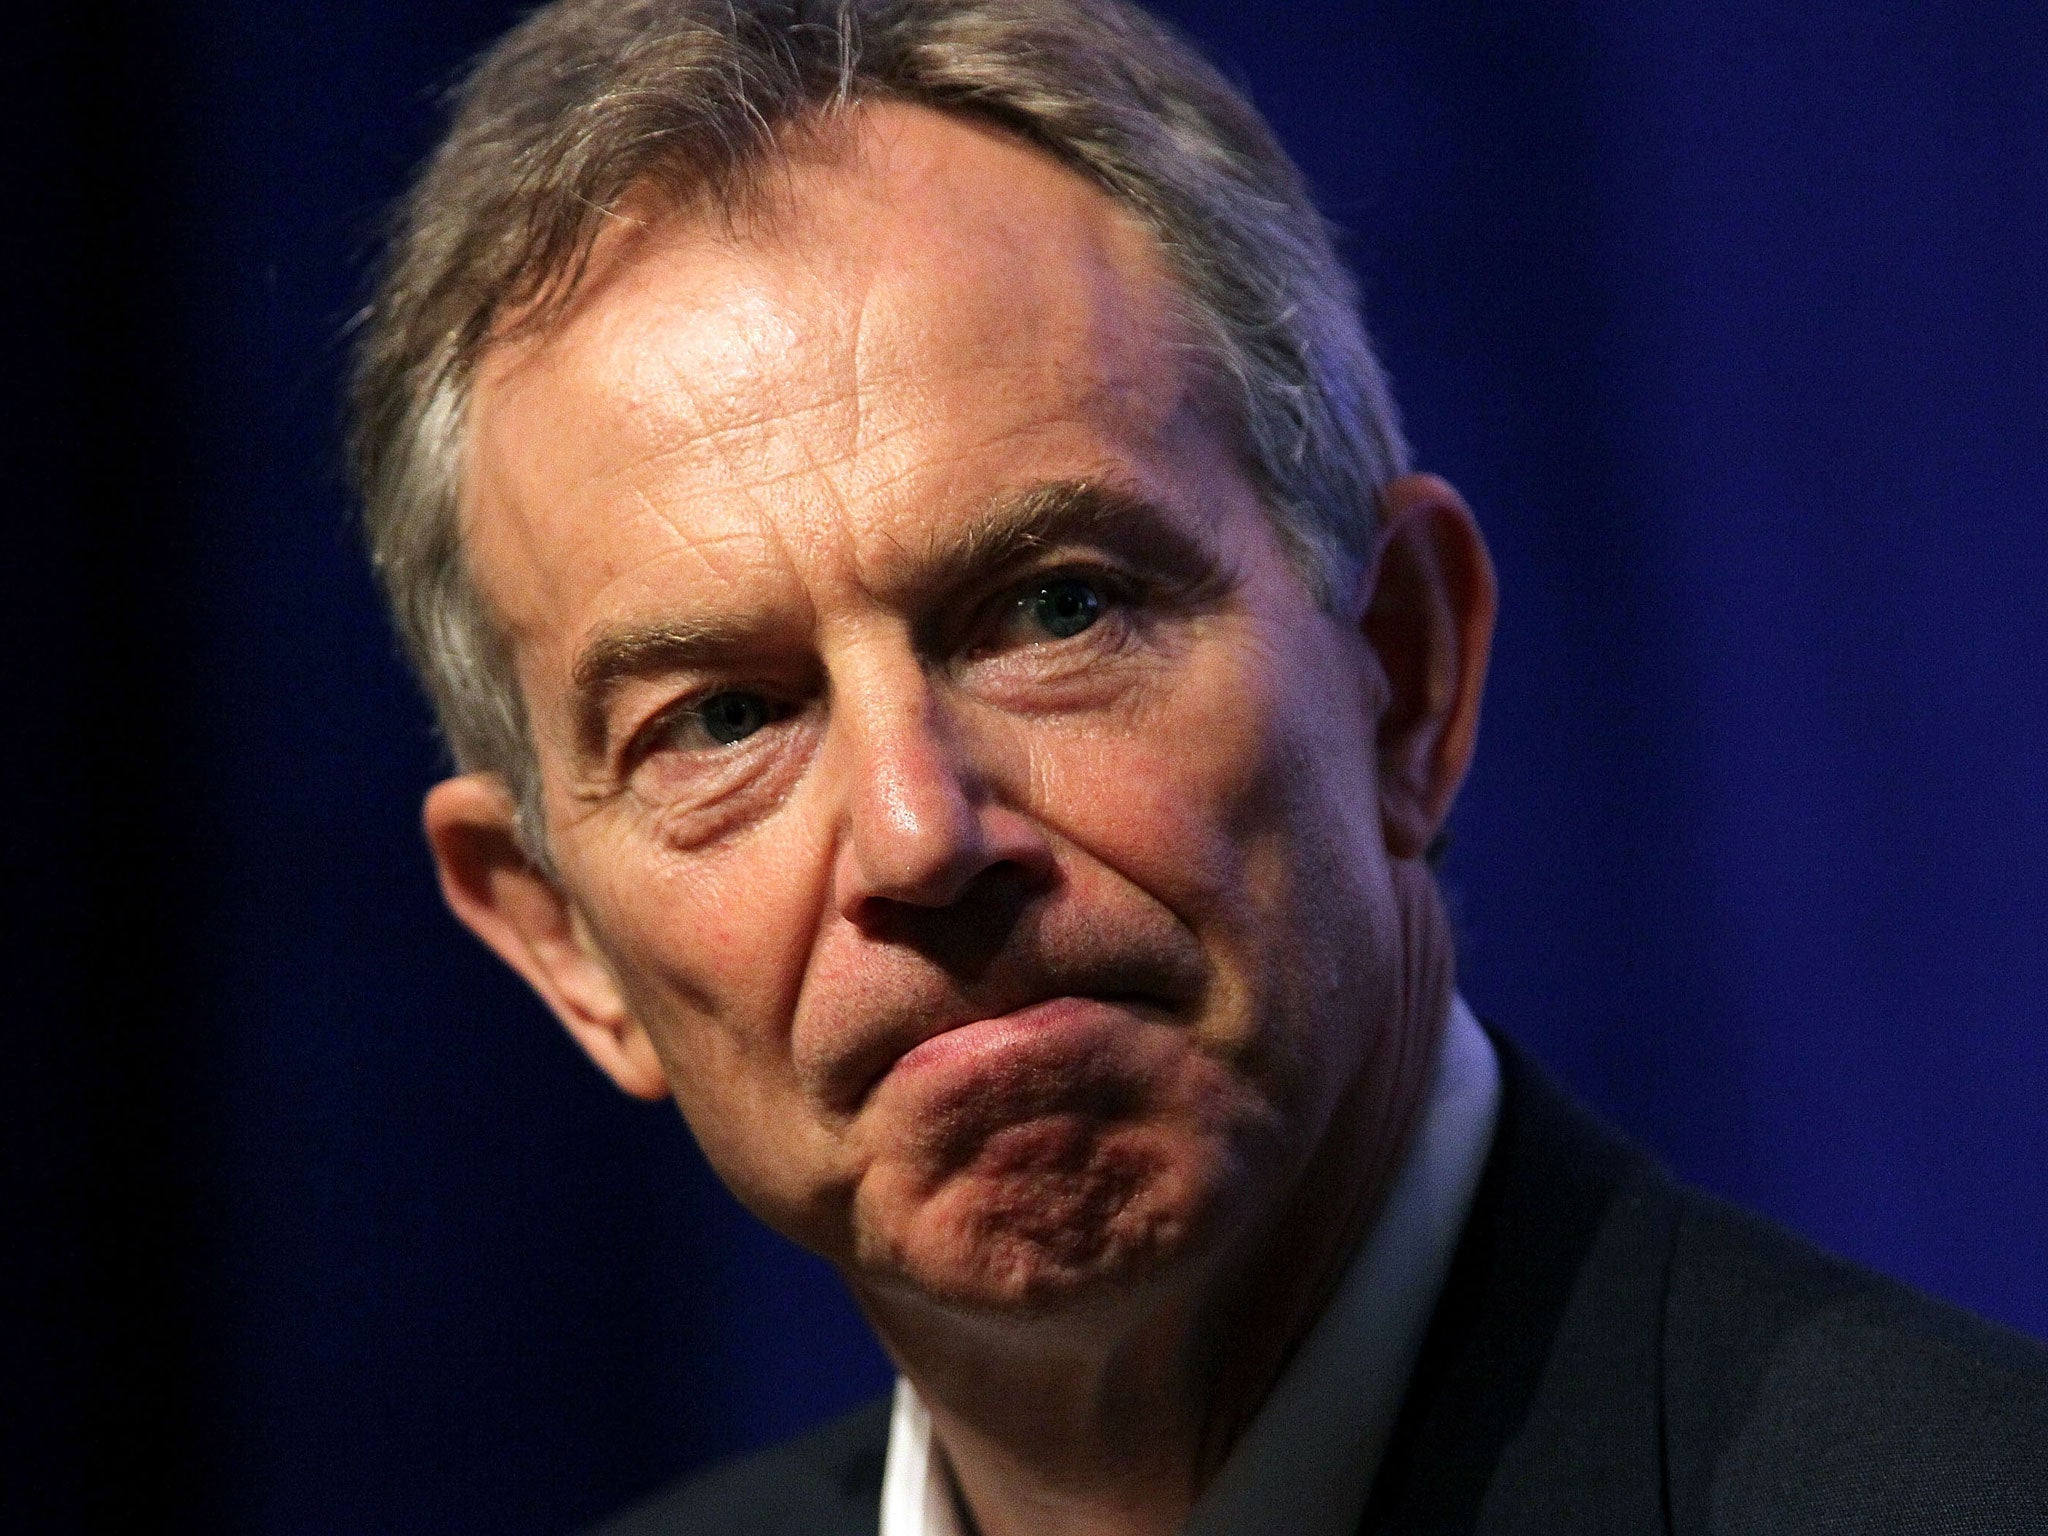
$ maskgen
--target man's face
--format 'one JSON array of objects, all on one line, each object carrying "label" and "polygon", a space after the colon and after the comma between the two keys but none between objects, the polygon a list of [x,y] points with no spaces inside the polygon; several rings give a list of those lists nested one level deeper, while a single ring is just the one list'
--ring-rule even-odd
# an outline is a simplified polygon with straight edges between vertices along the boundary
[{"label": "man's face", "polygon": [[637,1090],[632,1060],[655,1061],[715,1168],[757,1213],[869,1284],[992,1306],[1038,1306],[1202,1264],[1277,1208],[1340,1112],[1370,1114],[1398,984],[1398,927],[1374,777],[1375,721],[1387,683],[1357,627],[1317,607],[1204,399],[1156,244],[1103,196],[1044,157],[991,132],[911,107],[866,110],[850,142],[779,171],[775,209],[741,225],[673,213],[609,232],[574,309],[542,338],[501,345],[477,381],[466,469],[465,529],[475,578],[509,634],[541,761],[551,850],[586,975],[541,986],[581,1035],[626,1042],[599,1059]]}]

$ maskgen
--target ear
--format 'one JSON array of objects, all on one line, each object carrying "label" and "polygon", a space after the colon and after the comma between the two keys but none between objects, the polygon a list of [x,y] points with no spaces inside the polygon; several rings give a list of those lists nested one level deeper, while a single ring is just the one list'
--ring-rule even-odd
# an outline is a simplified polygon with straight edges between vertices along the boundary
[{"label": "ear", "polygon": [[516,808],[507,787],[495,774],[473,774],[444,781],[428,792],[422,817],[445,899],[457,917],[533,987],[595,1063],[626,1093],[651,1101],[668,1097],[668,1086],[650,1036],[629,1010],[580,913],[561,888],[526,855],[516,835]]},{"label": "ear", "polygon": [[1379,659],[1389,689],[1378,722],[1377,744],[1382,824],[1388,851],[1399,860],[1425,855],[1447,817],[1473,755],[1497,602],[1495,574],[1474,517],[1455,489],[1434,475],[1407,475],[1390,483],[1381,493],[1384,526],[1373,569],[1365,586],[1361,630]]}]

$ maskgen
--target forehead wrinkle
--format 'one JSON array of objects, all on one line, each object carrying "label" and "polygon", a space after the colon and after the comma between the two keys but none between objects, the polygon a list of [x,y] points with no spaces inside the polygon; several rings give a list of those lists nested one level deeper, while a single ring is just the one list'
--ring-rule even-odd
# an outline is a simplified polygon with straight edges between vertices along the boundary
[{"label": "forehead wrinkle", "polygon": [[772,529],[756,521],[749,526],[724,526],[700,532],[687,527],[671,509],[640,497],[649,517],[673,534],[675,542],[669,552],[674,557],[688,557],[712,582],[725,587],[737,587],[745,583],[746,567],[770,567],[774,561],[750,546],[773,542]]},{"label": "forehead wrinkle", "polygon": [[[895,585],[891,568],[926,563],[948,482],[967,500],[986,482],[973,460],[1037,432],[1074,433],[1083,452],[1054,451],[1059,468],[1149,457],[1191,388],[1172,281],[1154,237],[1099,193],[1021,144],[1019,174],[1033,184],[1070,181],[1052,206],[1068,215],[1051,235],[953,163],[951,143],[932,139],[907,177],[887,151],[792,177],[782,214],[732,238],[707,238],[686,219],[638,233],[608,292],[548,338],[568,344],[570,375],[537,368],[532,384],[569,383],[628,433],[586,444],[582,457],[614,457],[593,479],[620,477],[640,509],[690,545],[713,581],[731,578],[730,535],[706,544],[688,531],[705,498],[749,511],[766,561],[797,569],[796,553],[839,543],[841,569],[871,593]],[[926,225],[934,197],[970,208],[980,223]],[[849,236],[848,199],[872,205],[886,216]],[[1029,412],[980,413],[976,398],[1032,401]],[[537,526],[522,530],[535,574],[547,574]],[[693,489],[686,466],[693,453],[712,475]],[[922,453],[894,451],[923,432],[937,437]],[[1043,263],[1056,262],[1072,283],[1049,282]],[[863,541],[880,566],[864,570]],[[981,132],[951,121],[947,133]]]},{"label": "forehead wrinkle", "polygon": [[748,470],[742,459],[747,443],[812,416],[822,416],[844,407],[844,400],[826,399],[784,410],[764,407],[742,419],[674,436],[672,440],[652,445],[631,459],[606,470],[596,479],[596,483],[617,479],[629,480],[661,471],[700,453],[716,456],[735,483],[767,483],[809,471],[821,463],[814,452],[807,453],[807,462],[794,468],[778,470],[765,478]]},{"label": "forehead wrinkle", "polygon": [[[639,354],[626,379],[605,390],[647,436],[666,438],[608,472],[630,476],[655,472],[695,449],[721,449],[722,468],[733,480],[766,483],[823,467],[822,439],[838,438],[841,459],[886,447],[901,434],[927,425],[944,411],[909,360],[891,354],[933,339],[921,308],[891,294],[906,320],[876,317],[884,285],[871,251],[791,274],[773,272],[743,253],[752,292],[736,304],[726,294]],[[1105,228],[1099,212],[1078,235],[1082,296],[1053,294],[1053,313],[1027,302],[1002,308],[1010,332],[996,350],[953,348],[995,374],[988,387],[1000,389],[1023,374],[1053,387],[1039,391],[1078,418],[1108,419],[1153,436],[1186,383],[1182,376],[1160,392],[1161,370],[1144,366],[1148,358],[1179,362],[1157,322],[1165,318],[1155,300],[1160,265],[1147,233]],[[822,430],[799,434],[801,466],[764,479],[752,448],[783,430],[814,423]],[[704,249],[699,239],[685,238],[687,249],[649,252],[649,261],[689,274],[692,296],[702,295],[704,271],[681,258]],[[750,243],[830,247],[832,231],[814,227],[793,240],[786,223],[779,232],[755,235]],[[946,310],[977,333],[987,329],[990,307],[985,290]],[[667,327],[608,324],[594,316],[600,352],[636,329],[646,336]],[[641,294],[670,316],[689,306],[672,291]],[[911,265],[928,271],[929,253],[911,252]],[[781,402],[798,382],[810,398]],[[1146,242],[1131,272],[1131,240]],[[774,326],[758,326],[762,310],[773,311]],[[721,360],[739,364],[736,371],[704,366]],[[885,201],[884,190],[849,189]],[[876,394],[891,408],[870,409]]]},{"label": "forehead wrinkle", "polygon": [[[903,416],[883,429],[870,420],[869,440],[856,452],[837,444],[826,447],[809,434],[793,433],[786,447],[789,462],[768,472],[737,454],[724,435],[673,444],[616,473],[634,476],[629,491],[652,515],[670,524],[681,537],[690,539],[689,523],[705,505],[705,495],[686,484],[654,473],[702,447],[713,447],[727,482],[709,489],[710,499],[746,506],[759,534],[777,540],[813,533],[800,541],[809,549],[835,534],[851,549],[858,543],[850,530],[866,522],[884,524],[899,516],[920,517],[917,508],[933,490],[930,484],[1021,437],[1081,429],[1088,437],[1087,459],[1094,460],[1102,447],[1091,422],[1074,422],[1063,409],[1051,407],[1022,421],[1007,421],[964,442],[925,445],[926,451],[895,454],[887,451],[900,440],[913,439],[932,423]],[[770,413],[754,431],[772,431],[780,423]]]},{"label": "forehead wrinkle", "polygon": [[[664,439],[607,472],[605,478],[652,479],[668,469],[686,469],[693,459],[714,462],[732,490],[767,488],[806,476],[827,474],[837,467],[889,447],[894,440],[929,424],[906,413],[880,426],[866,404],[869,389],[892,381],[862,379],[863,369],[836,347],[831,350],[829,376],[794,404],[776,398],[773,386],[725,395],[709,406],[702,384],[680,368],[670,421],[652,430]],[[811,379],[821,370],[791,369],[792,378]]]},{"label": "forehead wrinkle", "polygon": [[[730,361],[745,355],[786,361],[794,348],[810,353],[801,372],[815,378],[822,360],[803,335],[832,348],[837,369],[851,367],[842,396],[861,414],[860,380],[876,372],[867,335],[877,289],[908,270],[932,272],[958,296],[958,263],[936,260],[917,202],[938,196],[986,201],[978,186],[948,187],[959,173],[941,148],[905,138],[911,120],[942,117],[923,108],[868,105],[808,154],[790,158],[781,187],[740,230],[720,228],[698,208],[647,209],[607,272],[547,334],[508,349],[531,355],[568,331],[596,332],[600,348],[662,325],[645,317],[686,312],[697,324],[699,364],[712,331],[739,345],[720,348]],[[1079,354],[1100,359],[1129,352],[1128,346],[1102,345],[1104,328],[1129,331],[1133,296],[1169,302],[1139,304],[1157,335],[1175,287],[1155,237],[1132,216],[1037,150],[984,125],[944,118],[944,133],[994,141],[998,153],[1017,157],[1017,173],[1034,182],[1058,183],[1059,205],[1075,214],[1065,246],[1087,294],[1077,305],[1034,282],[1039,232],[1000,203],[988,211],[996,221],[962,249],[964,262],[994,267],[999,291],[1054,299],[1058,313],[1036,314],[1031,302],[998,305],[1005,326],[1026,320],[1078,322],[1092,337]],[[847,204],[867,204],[899,227],[852,249],[845,238]],[[1143,389],[1149,370],[1091,382],[1124,393]],[[730,384],[758,383],[763,371],[791,373],[771,360],[767,368],[741,367]],[[774,271],[777,255],[797,258],[795,270]],[[838,345],[818,331],[839,330]],[[836,312],[838,326],[818,324]]]}]

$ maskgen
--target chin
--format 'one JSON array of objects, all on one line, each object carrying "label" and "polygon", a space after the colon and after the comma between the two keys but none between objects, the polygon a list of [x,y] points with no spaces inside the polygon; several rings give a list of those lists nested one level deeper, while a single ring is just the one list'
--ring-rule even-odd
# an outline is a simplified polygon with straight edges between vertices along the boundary
[{"label": "chin", "polygon": [[1066,1312],[1108,1299],[1128,1298],[1181,1272],[1207,1248],[1226,1200],[1220,1159],[1143,1128],[1105,1129],[1073,1118],[1052,1116],[1008,1128],[986,1139],[968,1165],[951,1170],[934,1184],[913,1178],[885,1180],[869,1220],[861,1267],[877,1278],[904,1284],[928,1300],[977,1311],[1028,1316]]}]

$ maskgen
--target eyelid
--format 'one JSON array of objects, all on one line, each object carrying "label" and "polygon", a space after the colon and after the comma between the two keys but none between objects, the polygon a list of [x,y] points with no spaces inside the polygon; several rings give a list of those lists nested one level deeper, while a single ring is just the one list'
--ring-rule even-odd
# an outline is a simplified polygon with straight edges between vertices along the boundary
[{"label": "eyelid", "polygon": [[985,654],[998,648],[993,642],[996,628],[1027,603],[1041,588],[1061,580],[1080,580],[1097,587],[1106,607],[1129,607],[1141,601],[1148,589],[1141,579],[1115,563],[1099,557],[1066,559],[1005,582],[977,609],[969,625],[970,638],[963,649],[968,655]]},{"label": "eyelid", "polygon": [[[779,691],[760,684],[722,681],[695,687],[651,712],[641,724],[628,733],[618,752],[615,774],[623,782],[657,749],[656,736],[694,716],[700,719],[704,704],[726,693],[753,693],[770,704],[770,725],[796,712],[798,704]],[[743,745],[743,743],[717,744],[719,752],[729,752]]]}]

